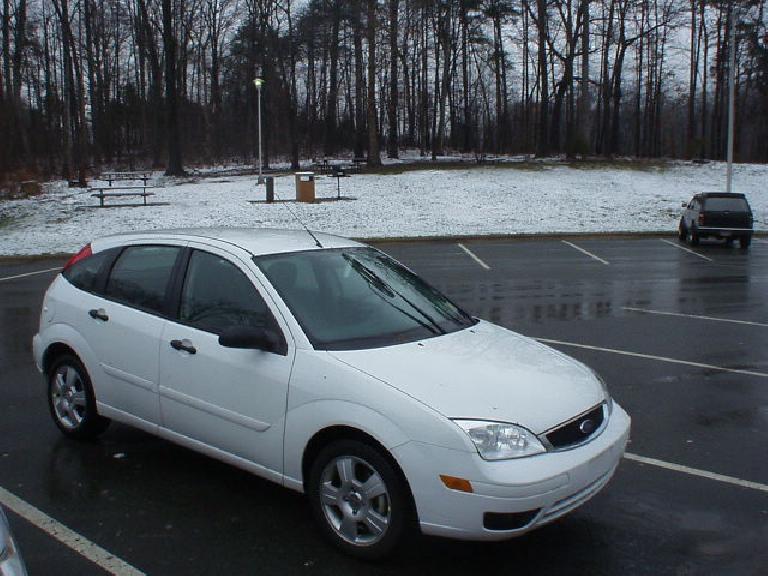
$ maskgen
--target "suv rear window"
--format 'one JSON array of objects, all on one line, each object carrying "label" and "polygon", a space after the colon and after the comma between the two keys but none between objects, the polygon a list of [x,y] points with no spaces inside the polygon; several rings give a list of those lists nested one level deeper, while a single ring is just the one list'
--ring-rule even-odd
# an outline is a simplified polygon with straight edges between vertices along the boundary
[{"label": "suv rear window", "polygon": [[166,293],[176,259],[181,249],[177,247],[148,245],[130,247],[125,249],[118,258],[113,267],[106,285],[105,295],[123,303],[151,312],[163,312],[166,300]]},{"label": "suv rear window", "polygon": [[714,212],[723,212],[727,211],[732,212],[749,212],[749,207],[747,201],[743,198],[713,197],[707,197],[704,202],[704,210]]}]

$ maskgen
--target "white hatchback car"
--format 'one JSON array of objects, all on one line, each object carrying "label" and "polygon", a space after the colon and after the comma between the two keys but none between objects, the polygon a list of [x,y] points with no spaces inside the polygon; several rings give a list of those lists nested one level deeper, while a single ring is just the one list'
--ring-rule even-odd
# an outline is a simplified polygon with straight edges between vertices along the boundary
[{"label": "white hatchback car", "polygon": [[35,362],[46,378],[51,415],[63,434],[77,438],[93,437],[103,431],[112,418],[225,461],[306,494],[323,532],[343,550],[370,559],[387,555],[412,527],[424,533],[470,540],[497,540],[512,537],[551,521],[584,503],[608,482],[623,454],[631,422],[593,371],[568,356],[521,335],[470,316],[418,277],[378,250],[340,237],[295,231],[228,229],[202,229],[122,234],[93,241],[69,261],[47,290],[34,345]]}]

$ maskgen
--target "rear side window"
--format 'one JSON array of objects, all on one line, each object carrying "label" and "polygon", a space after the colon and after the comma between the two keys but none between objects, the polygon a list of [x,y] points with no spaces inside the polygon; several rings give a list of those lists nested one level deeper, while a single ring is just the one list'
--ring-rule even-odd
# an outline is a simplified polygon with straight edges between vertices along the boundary
[{"label": "rear side window", "polygon": [[710,197],[704,201],[704,208],[706,211],[719,212],[729,211],[730,212],[749,212],[749,207],[747,201],[743,198]]},{"label": "rear side window", "polygon": [[166,295],[173,269],[180,248],[167,246],[133,246],[125,249],[118,258],[113,267],[106,285],[105,295],[118,301],[147,311],[160,313],[165,309]]},{"label": "rear side window", "polygon": [[236,327],[276,328],[276,324],[265,302],[252,283],[238,267],[224,258],[208,253],[195,250],[191,255],[182,294],[179,316],[181,322],[199,329],[219,335],[227,328]]},{"label": "rear side window", "polygon": [[79,289],[90,292],[96,292],[98,289],[99,273],[104,265],[114,254],[114,250],[108,250],[93,254],[93,255],[77,262],[67,269],[61,274],[73,285]]}]

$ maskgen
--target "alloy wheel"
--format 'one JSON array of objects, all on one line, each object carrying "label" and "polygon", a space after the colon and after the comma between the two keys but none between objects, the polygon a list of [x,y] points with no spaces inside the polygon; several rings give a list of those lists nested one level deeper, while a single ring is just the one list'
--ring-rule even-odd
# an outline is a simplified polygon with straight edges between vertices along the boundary
[{"label": "alloy wheel", "polygon": [[356,546],[371,546],[381,541],[387,533],[391,518],[390,498],[385,484],[380,474],[367,462],[360,458],[346,455],[334,458],[323,468],[319,493],[321,507],[327,522],[341,539]]},{"label": "alloy wheel", "polygon": [[63,363],[52,375],[51,390],[51,400],[57,420],[68,430],[75,430],[81,426],[86,415],[87,405],[85,387],[81,376],[75,367]]}]

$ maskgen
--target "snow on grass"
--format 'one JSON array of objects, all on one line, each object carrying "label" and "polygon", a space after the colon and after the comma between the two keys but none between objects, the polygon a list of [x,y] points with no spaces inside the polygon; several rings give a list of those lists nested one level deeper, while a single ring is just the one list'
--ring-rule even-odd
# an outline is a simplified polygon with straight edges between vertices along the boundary
[{"label": "snow on grass", "polygon": [[[85,190],[68,189],[61,183],[51,186],[47,193],[31,199],[0,202],[0,255],[74,252],[93,238],[118,232],[153,229],[213,226],[299,228],[291,211],[315,230],[358,238],[575,232],[675,231],[681,211],[680,202],[689,200],[694,193],[725,190],[725,164],[717,163],[699,165],[677,162],[657,165],[627,164],[551,164],[503,165],[473,168],[415,170],[394,174],[355,175],[341,180],[341,193],[357,200],[311,204],[252,204],[247,201],[265,199],[264,186],[256,187],[256,177],[242,177],[176,180],[159,177],[152,201],[169,202],[170,206],[95,209],[82,207],[99,203]],[[753,208],[756,230],[768,230],[768,165],[736,165],[733,191],[746,193]],[[275,178],[277,198],[295,199],[293,175]],[[317,177],[316,194],[318,198],[336,197],[336,178]],[[132,202],[137,198],[107,199],[107,203]]]}]

